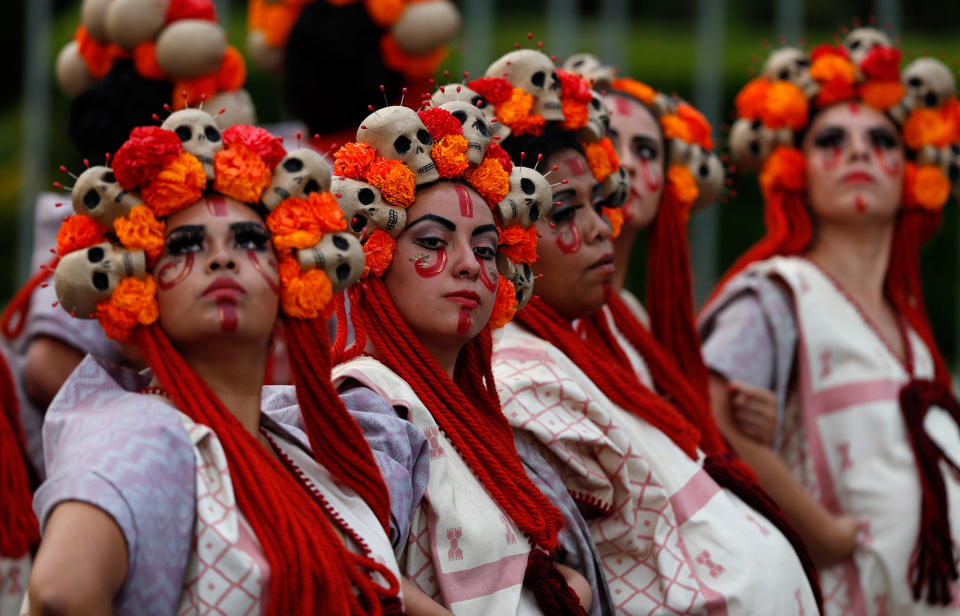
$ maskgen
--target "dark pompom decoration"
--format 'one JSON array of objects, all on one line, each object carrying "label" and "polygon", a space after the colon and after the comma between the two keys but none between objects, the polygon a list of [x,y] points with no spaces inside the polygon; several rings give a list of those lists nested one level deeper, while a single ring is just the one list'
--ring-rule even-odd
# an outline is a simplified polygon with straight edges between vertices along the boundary
[{"label": "dark pompom decoration", "polygon": [[103,79],[91,86],[72,101],[69,114],[68,133],[71,139],[82,155],[92,161],[102,161],[105,153],[114,153],[128,138],[133,127],[154,124],[153,114],[164,115],[163,105],[171,102],[173,87],[170,82],[145,79],[137,73],[132,62],[128,60],[117,60],[112,69]]},{"label": "dark pompom decoration", "polygon": [[368,104],[378,108],[384,105],[381,84],[390,100],[399,100],[404,81],[402,75],[388,69],[381,60],[380,41],[384,31],[371,21],[362,3],[339,7],[323,2],[314,2],[304,7],[290,34],[285,54],[284,92],[286,101],[292,113],[307,124],[311,133],[329,134],[357,127],[369,113]]}]

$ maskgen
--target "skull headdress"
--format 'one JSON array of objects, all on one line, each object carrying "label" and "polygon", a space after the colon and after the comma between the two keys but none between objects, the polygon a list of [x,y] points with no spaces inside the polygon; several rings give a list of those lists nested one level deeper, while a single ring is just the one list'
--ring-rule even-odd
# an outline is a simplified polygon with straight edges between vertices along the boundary
[{"label": "skull headdress", "polygon": [[308,319],[323,315],[335,294],[359,278],[363,270],[363,251],[356,239],[347,232],[347,222],[329,188],[330,174],[320,156],[309,150],[284,151],[279,139],[257,127],[237,125],[220,132],[210,114],[192,109],[174,113],[163,126],[137,127],[113,158],[112,167],[94,166],[79,176],[71,194],[76,214],[65,219],[58,237],[59,262],[55,272],[55,287],[61,306],[79,318],[98,318],[110,337],[124,341],[136,325],[148,325],[157,319],[156,284],[150,272],[163,251],[166,217],[200,200],[208,189],[253,206],[262,205],[270,212],[266,219],[280,263],[281,308],[289,316]]}]

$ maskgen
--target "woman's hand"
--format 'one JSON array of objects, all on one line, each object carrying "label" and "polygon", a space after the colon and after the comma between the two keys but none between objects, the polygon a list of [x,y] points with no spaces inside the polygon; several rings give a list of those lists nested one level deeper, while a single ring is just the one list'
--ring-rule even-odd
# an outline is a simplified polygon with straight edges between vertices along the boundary
[{"label": "woman's hand", "polygon": [[819,565],[825,567],[833,565],[851,556],[857,545],[859,532],[862,525],[858,519],[848,514],[843,514],[833,518],[830,533],[831,538],[820,546],[820,554]]},{"label": "woman's hand", "polygon": [[405,613],[409,616],[452,616],[451,612],[435,601],[418,588],[415,584],[406,577],[402,577],[401,582],[405,608]]},{"label": "woman's hand", "polygon": [[740,381],[731,381],[729,385],[730,401],[734,422],[737,428],[747,436],[762,445],[771,446],[775,443],[777,431],[777,398],[773,392],[763,388],[756,387]]},{"label": "woman's hand", "polygon": [[589,613],[592,602],[592,592],[586,578],[574,569],[558,563],[554,563],[555,568],[561,573],[569,586],[576,594],[584,611]]}]

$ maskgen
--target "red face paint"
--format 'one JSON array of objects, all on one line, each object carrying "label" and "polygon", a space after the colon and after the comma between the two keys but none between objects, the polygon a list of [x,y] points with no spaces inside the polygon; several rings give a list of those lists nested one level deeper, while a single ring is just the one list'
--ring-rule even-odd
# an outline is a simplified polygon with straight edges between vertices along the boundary
[{"label": "red face paint", "polygon": [[457,333],[461,335],[468,334],[472,326],[470,315],[470,311],[466,309],[462,309],[459,314],[457,329]]},{"label": "red face paint", "polygon": [[227,209],[224,197],[220,195],[211,195],[206,198],[205,204],[208,210],[211,215],[217,217],[223,217],[227,216]]},{"label": "red face paint", "polygon": [[614,97],[615,105],[615,110],[617,114],[626,116],[630,116],[632,113],[631,108],[627,100],[620,96]]},{"label": "red face paint", "polygon": [[574,176],[580,176],[587,173],[587,169],[582,158],[576,156],[572,156],[564,159],[564,163],[570,168],[571,172]]},{"label": "red face paint", "polygon": [[899,162],[890,162],[887,151],[883,148],[879,147],[875,147],[874,152],[877,158],[879,164],[884,173],[890,177],[895,177],[901,172],[901,166]]},{"label": "red face paint", "polygon": [[579,230],[572,221],[568,221],[567,228],[559,232],[556,237],[556,243],[561,252],[568,254],[573,254],[579,251],[581,247],[581,238]]},{"label": "red face paint", "polygon": [[437,276],[444,270],[447,262],[447,254],[445,248],[440,248],[436,254],[436,262],[431,265],[431,255],[427,254],[418,254],[413,262],[415,270],[421,277],[430,278]]},{"label": "red face paint", "polygon": [[491,266],[478,256],[476,258],[480,266],[480,279],[485,288],[489,291],[494,292],[496,291],[498,280],[498,273],[495,267]]},{"label": "red face paint", "polygon": [[195,253],[189,252],[184,256],[178,256],[160,268],[157,277],[157,284],[160,289],[164,290],[168,290],[178,285],[189,276],[192,271],[194,265]]},{"label": "red face paint", "polygon": [[238,325],[238,320],[236,304],[233,300],[222,300],[217,303],[221,327],[221,330],[226,333],[233,333],[237,331]]},{"label": "red face paint", "polygon": [[662,186],[662,182],[663,180],[662,175],[655,177],[650,173],[649,166],[649,159],[640,158],[639,162],[641,169],[641,176],[645,186],[651,192],[658,192]]},{"label": "red face paint", "polygon": [[253,267],[267,283],[269,287],[274,294],[279,294],[278,275],[278,267],[276,261],[271,257],[268,258],[267,263],[268,272],[261,263],[255,250],[248,250],[247,255]]},{"label": "red face paint", "polygon": [[850,103],[848,108],[849,108],[850,113],[855,115],[859,113],[861,111],[860,107],[858,103],[854,102]]},{"label": "red face paint", "polygon": [[862,213],[866,211],[866,201],[862,195],[857,195],[855,203],[855,207],[857,212]]},{"label": "red face paint", "polygon": [[825,156],[823,160],[823,168],[826,170],[833,170],[838,166],[841,155],[841,147],[835,146],[830,149],[830,153]]},{"label": "red face paint", "polygon": [[458,197],[461,215],[467,218],[473,218],[473,205],[471,197],[464,186],[455,183],[454,187]]}]

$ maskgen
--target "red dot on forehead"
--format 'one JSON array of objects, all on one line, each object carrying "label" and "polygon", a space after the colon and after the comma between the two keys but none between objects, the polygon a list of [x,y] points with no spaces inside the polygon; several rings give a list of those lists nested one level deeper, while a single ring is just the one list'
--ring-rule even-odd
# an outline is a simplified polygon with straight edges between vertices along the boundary
[{"label": "red dot on forehead", "polygon": [[571,172],[574,176],[579,176],[584,175],[587,171],[586,167],[582,158],[575,156],[571,156],[564,159],[564,163],[570,168]]},{"label": "red dot on forehead", "polygon": [[226,202],[223,196],[219,195],[211,195],[206,198],[206,206],[211,215],[217,217],[223,217],[227,216],[227,209]]},{"label": "red dot on forehead", "polygon": [[849,109],[850,113],[854,114],[858,114],[861,110],[859,103],[853,102],[852,101],[849,105]]},{"label": "red dot on forehead", "polygon": [[465,187],[459,184],[455,184],[454,187],[457,194],[461,213],[461,215],[467,218],[473,218],[473,206],[472,199]]},{"label": "red dot on forehead", "polygon": [[626,116],[630,116],[632,112],[631,108],[628,102],[625,98],[619,96],[615,98],[615,110],[617,114]]}]

